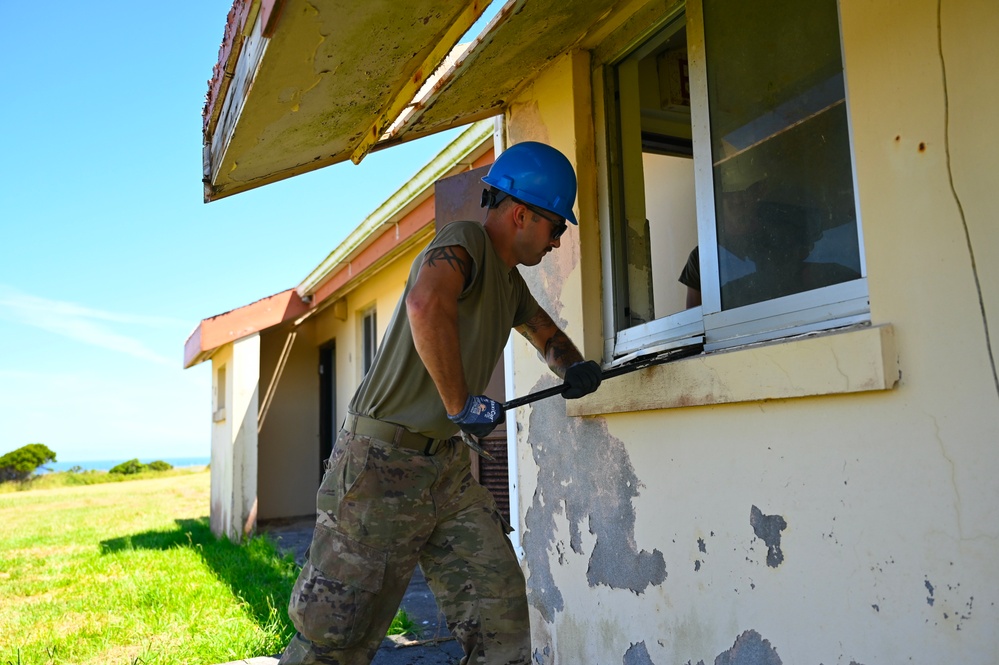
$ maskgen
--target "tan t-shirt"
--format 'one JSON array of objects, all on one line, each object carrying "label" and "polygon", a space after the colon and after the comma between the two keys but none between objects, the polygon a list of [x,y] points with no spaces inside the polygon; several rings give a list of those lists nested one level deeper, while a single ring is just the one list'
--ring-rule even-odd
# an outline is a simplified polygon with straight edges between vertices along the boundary
[{"label": "tan t-shirt", "polygon": [[[511,330],[529,320],[539,307],[516,267],[511,269],[498,257],[483,226],[475,222],[454,222],[442,228],[427,249],[460,245],[469,253],[474,264],[471,282],[458,299],[458,316],[460,349],[465,378],[471,394],[482,394],[503,352]],[[350,403],[349,410],[353,413],[404,426],[411,431],[440,440],[455,435],[459,428],[449,420],[436,387],[416,350],[405,305],[405,300],[422,266],[425,250],[413,264],[406,287],[371,366]]]}]

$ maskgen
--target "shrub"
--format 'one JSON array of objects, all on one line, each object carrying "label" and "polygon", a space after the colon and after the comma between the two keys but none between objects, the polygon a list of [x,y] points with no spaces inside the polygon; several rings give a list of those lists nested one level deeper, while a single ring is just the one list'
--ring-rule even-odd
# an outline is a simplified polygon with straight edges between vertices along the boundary
[{"label": "shrub", "polygon": [[148,467],[136,458],[117,465],[110,469],[109,473],[114,474],[128,475],[140,473]]},{"label": "shrub", "polygon": [[150,462],[147,466],[148,469],[152,471],[168,471],[173,469],[173,465],[169,463],[162,460],[155,460],[157,461]]},{"label": "shrub", "polygon": [[56,453],[43,444],[39,443],[33,443],[3,455],[0,459],[0,481],[22,481],[28,478],[38,468],[50,462],[56,461]]}]

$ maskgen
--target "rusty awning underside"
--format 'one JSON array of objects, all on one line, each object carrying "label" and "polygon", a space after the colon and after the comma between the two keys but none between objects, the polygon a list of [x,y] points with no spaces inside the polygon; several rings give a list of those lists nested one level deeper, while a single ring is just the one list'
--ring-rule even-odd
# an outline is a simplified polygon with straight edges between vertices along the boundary
[{"label": "rusty awning underside", "polygon": [[444,61],[456,43],[481,14],[488,1],[428,0],[346,2],[331,0],[236,0],[205,110],[204,157],[205,201],[210,201],[352,158],[356,163],[371,149],[435,133],[500,113],[512,96],[555,58],[576,46],[593,26],[607,17],[615,3],[610,0],[579,0],[570,4],[553,0],[509,0],[467,50]]}]

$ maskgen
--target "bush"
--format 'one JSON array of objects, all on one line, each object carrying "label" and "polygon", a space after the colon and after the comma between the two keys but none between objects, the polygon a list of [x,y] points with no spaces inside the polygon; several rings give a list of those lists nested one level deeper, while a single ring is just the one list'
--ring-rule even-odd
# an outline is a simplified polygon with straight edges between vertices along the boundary
[{"label": "bush", "polygon": [[130,475],[139,473],[145,470],[148,467],[136,458],[117,465],[110,469],[109,473],[113,474]]},{"label": "bush", "polygon": [[56,461],[56,453],[43,444],[39,443],[33,443],[3,455],[0,459],[0,481],[23,481],[32,475],[36,469],[50,462]]},{"label": "bush", "polygon": [[108,471],[112,474],[131,475],[141,473],[147,471],[168,471],[174,469],[171,464],[162,460],[157,460],[147,464],[142,463],[136,458],[117,465]]}]

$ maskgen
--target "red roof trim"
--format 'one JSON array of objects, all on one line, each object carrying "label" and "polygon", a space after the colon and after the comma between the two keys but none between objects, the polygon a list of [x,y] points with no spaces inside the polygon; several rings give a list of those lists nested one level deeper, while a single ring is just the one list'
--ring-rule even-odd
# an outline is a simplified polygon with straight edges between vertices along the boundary
[{"label": "red roof trim", "polygon": [[[416,235],[433,222],[435,218],[435,196],[431,195],[403,217],[396,225],[385,231],[373,242],[366,247],[346,265],[330,275],[313,293],[313,307],[323,302],[384,257]],[[471,168],[476,168],[490,164],[494,161],[494,150],[490,148],[474,161]]]},{"label": "red roof trim", "polygon": [[188,368],[207,359],[213,351],[226,344],[246,337],[289,320],[297,319],[308,311],[309,307],[298,295],[294,288],[219,315],[202,320],[185,343],[184,358],[184,368]]}]

